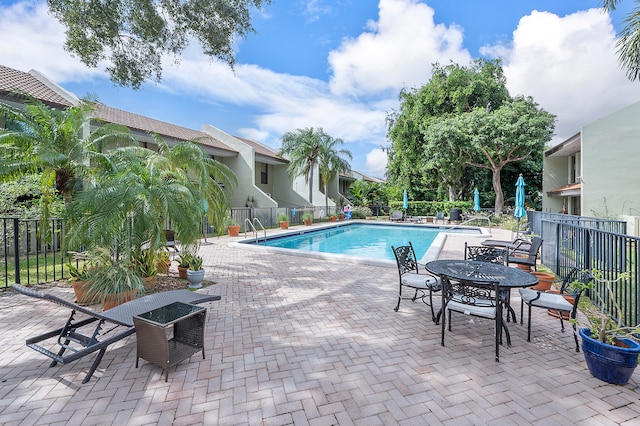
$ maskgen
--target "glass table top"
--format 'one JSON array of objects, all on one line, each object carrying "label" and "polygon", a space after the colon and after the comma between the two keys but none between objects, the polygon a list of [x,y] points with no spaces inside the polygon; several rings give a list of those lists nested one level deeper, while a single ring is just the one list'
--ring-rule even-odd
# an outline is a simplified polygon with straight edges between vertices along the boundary
[{"label": "glass table top", "polygon": [[174,302],[167,305],[144,313],[139,315],[138,316],[144,319],[155,322],[159,324],[168,324],[191,314],[204,310],[205,308],[181,302]]}]

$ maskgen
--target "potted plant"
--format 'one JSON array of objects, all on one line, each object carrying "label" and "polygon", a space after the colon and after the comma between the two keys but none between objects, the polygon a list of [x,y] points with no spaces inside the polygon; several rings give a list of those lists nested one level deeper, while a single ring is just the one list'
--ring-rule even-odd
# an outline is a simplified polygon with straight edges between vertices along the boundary
[{"label": "potted plant", "polygon": [[302,219],[305,225],[308,226],[312,225],[313,221],[313,214],[309,212],[305,212],[302,216]]},{"label": "potted plant", "polygon": [[155,253],[150,249],[139,249],[134,254],[134,261],[136,270],[142,279],[146,290],[151,289],[156,278],[157,274]]},{"label": "potted plant", "polygon": [[93,256],[99,261],[98,266],[92,267],[89,275],[92,282],[89,292],[89,297],[97,297],[102,300],[103,310],[107,310],[120,304],[135,299],[138,293],[142,293],[145,291],[144,286],[133,262],[127,263],[121,259],[112,257],[109,249],[98,248]]},{"label": "potted plant", "polygon": [[281,229],[288,229],[289,223],[289,219],[287,215],[285,214],[281,214],[277,216],[277,221],[279,222],[280,228]]},{"label": "potted plant", "polygon": [[70,278],[68,280],[73,288],[76,296],[76,303],[82,306],[85,306],[98,303],[97,297],[90,297],[89,290],[92,284],[91,278],[91,260],[86,253],[73,253],[73,258],[76,262],[77,266],[72,263],[67,263],[66,265],[69,271]]},{"label": "potted plant", "polygon": [[535,286],[530,288],[535,290],[548,291],[550,290],[555,279],[556,275],[548,268],[541,264],[536,271],[529,272],[534,275],[538,278],[539,283]]},{"label": "potted plant", "polygon": [[187,251],[185,251],[179,256],[178,261],[178,267],[179,277],[183,279],[187,279],[187,270],[188,270],[192,260],[193,255]]},{"label": "potted plant", "polygon": [[224,218],[224,226],[226,226],[227,230],[229,236],[239,236],[240,228],[240,226],[231,215]]},{"label": "potted plant", "polygon": [[606,292],[610,303],[615,311],[618,320],[616,321],[602,309],[606,305],[602,296],[597,292],[592,292],[598,299],[600,308],[598,313],[588,315],[589,327],[582,328],[578,331],[582,339],[582,349],[589,370],[593,376],[608,383],[623,385],[628,382],[637,366],[640,349],[640,325],[626,326],[622,324],[623,313],[614,296],[613,285],[625,281],[629,276],[628,272],[620,274],[616,280],[605,279],[601,271],[591,271],[592,279],[586,283],[577,281],[571,284],[574,288],[591,289],[595,287],[596,283]]},{"label": "potted plant", "polygon": [[188,270],[187,271],[187,279],[189,282],[189,288],[194,289],[201,288],[204,277],[203,261],[202,257],[195,255],[194,254],[191,258]]},{"label": "potted plant", "polygon": [[168,274],[171,262],[169,252],[164,250],[156,252],[155,265],[157,273],[164,274]]},{"label": "potted plant", "polygon": [[336,222],[337,220],[337,216],[335,215],[331,215],[330,217],[330,221],[332,222]]},{"label": "potted plant", "polygon": [[345,216],[343,211],[339,211],[337,214],[338,218],[339,221],[343,221]]}]

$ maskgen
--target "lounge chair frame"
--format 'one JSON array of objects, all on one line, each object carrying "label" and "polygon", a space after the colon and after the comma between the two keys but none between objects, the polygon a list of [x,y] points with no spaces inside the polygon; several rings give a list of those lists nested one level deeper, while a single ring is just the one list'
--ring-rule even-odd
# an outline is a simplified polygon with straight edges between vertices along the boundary
[{"label": "lounge chair frame", "polygon": [[[220,296],[203,294],[184,290],[177,290],[154,294],[142,297],[101,313],[96,312],[51,294],[28,288],[18,284],[13,284],[12,289],[17,292],[30,297],[46,300],[71,309],[71,313],[64,326],[26,340],[27,346],[52,359],[49,367],[53,367],[59,363],[64,365],[86,356],[97,351],[98,354],[82,382],[83,384],[88,382],[99,365],[108,347],[136,332],[132,317],[176,301],[197,304],[210,301],[220,300]],[[55,342],[50,342],[49,347],[59,347],[57,353],[40,344],[55,338]],[[89,316],[83,319],[76,319],[78,312]],[[97,322],[94,328],[88,327]]]}]

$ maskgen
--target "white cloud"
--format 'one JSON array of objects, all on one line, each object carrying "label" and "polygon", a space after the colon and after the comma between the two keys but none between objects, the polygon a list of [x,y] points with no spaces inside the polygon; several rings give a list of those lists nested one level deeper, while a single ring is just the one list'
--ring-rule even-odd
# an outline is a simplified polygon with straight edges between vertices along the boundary
[{"label": "white cloud", "polygon": [[469,53],[462,45],[463,35],[462,30],[456,26],[435,25],[433,18],[434,10],[425,4],[412,0],[379,0],[379,20],[368,22],[369,31],[363,33],[354,39],[345,39],[337,50],[330,52],[329,61],[333,74],[331,81],[332,92],[339,95],[352,95],[369,96],[381,93],[396,94],[403,88],[426,83],[431,73],[432,63],[437,62],[447,64],[451,60],[458,63],[467,64],[471,59]]},{"label": "white cloud", "polygon": [[618,64],[615,49],[615,32],[608,14],[603,14],[601,9],[591,9],[562,17],[549,13],[535,11],[521,19],[513,34],[513,40],[510,46],[501,45],[485,47],[483,53],[502,57],[509,90],[512,94],[521,94],[532,96],[545,109],[558,117],[554,145],[579,131],[581,127],[640,99],[640,85],[629,81]]},{"label": "white cloud", "polygon": [[21,2],[2,7],[0,15],[0,56],[2,64],[26,72],[35,69],[41,72],[48,78],[59,83],[67,81],[85,80],[103,73],[98,70],[91,69],[82,64],[79,59],[72,57],[63,47],[65,38],[64,27],[48,14],[46,3],[33,3]]},{"label": "white cloud", "polygon": [[380,177],[384,177],[386,170],[387,163],[388,159],[387,154],[384,150],[380,148],[376,148],[369,152],[366,156],[366,165],[368,170],[374,175]]}]

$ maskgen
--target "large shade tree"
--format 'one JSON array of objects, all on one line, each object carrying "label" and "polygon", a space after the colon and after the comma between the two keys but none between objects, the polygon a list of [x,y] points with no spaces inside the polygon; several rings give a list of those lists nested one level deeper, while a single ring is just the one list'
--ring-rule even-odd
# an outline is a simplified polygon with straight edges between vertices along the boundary
[{"label": "large shade tree", "polygon": [[88,66],[96,67],[105,60],[109,63],[107,70],[115,83],[138,88],[147,78],[152,77],[157,81],[161,80],[162,60],[165,55],[178,56],[192,40],[200,44],[205,55],[222,60],[233,66],[235,61],[234,44],[239,37],[245,37],[254,31],[250,21],[252,8],[260,9],[271,0],[210,0],[47,0],[50,11],[66,28],[65,48]]},{"label": "large shade tree", "polygon": [[[445,186],[450,200],[455,201],[462,187],[460,169],[464,169],[466,159],[460,155],[460,145],[465,143],[465,136],[456,130],[452,125],[458,115],[470,112],[475,108],[496,109],[509,98],[506,82],[500,62],[477,59],[467,67],[452,63],[445,66],[434,64],[430,81],[422,87],[402,91],[400,97],[401,103],[399,111],[391,113],[388,117],[389,130],[387,135],[391,141],[387,178],[393,185],[401,185],[412,190],[415,197],[416,188],[432,187],[435,182]],[[432,126],[442,129],[446,134],[430,128]],[[442,177],[451,168],[452,173]]]}]

